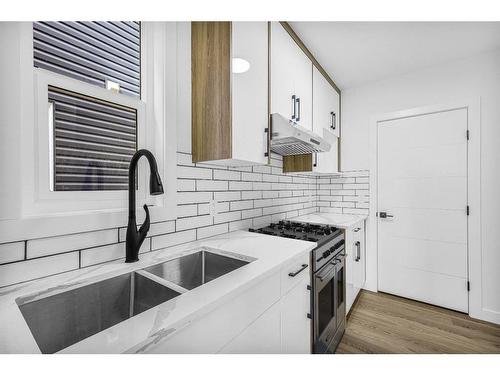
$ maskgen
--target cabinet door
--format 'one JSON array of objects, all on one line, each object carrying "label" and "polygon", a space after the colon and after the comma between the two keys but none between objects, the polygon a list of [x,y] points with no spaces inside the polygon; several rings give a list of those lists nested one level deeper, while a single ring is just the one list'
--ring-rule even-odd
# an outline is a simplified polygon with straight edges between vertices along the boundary
[{"label": "cabinet door", "polygon": [[354,240],[355,248],[354,250],[358,252],[356,264],[355,263],[356,270],[355,274],[354,287],[358,290],[364,287],[366,276],[366,258],[365,243],[365,239],[364,220],[355,226],[353,230],[354,232]]},{"label": "cabinet door", "polygon": [[355,271],[354,262],[354,258],[356,253],[354,243],[353,233],[351,229],[347,229],[343,232],[345,233],[346,255],[346,312],[349,312],[356,297],[356,291],[354,287]]},{"label": "cabinet door", "polygon": [[338,172],[338,123],[339,101],[339,95],[319,71],[316,67],[313,67],[313,131],[320,136],[326,139],[332,146],[330,151],[316,154],[314,165],[314,171],[318,173],[334,173]]},{"label": "cabinet door", "polygon": [[263,314],[240,334],[222,349],[219,353],[234,354],[279,354],[281,351],[280,304],[276,303]]},{"label": "cabinet door", "polygon": [[293,70],[294,92],[297,98],[297,123],[301,126],[309,130],[313,130],[312,124],[313,118],[313,104],[312,81],[312,70],[313,66],[311,61],[294,41],[293,45],[294,49],[293,57],[295,58],[289,63],[291,63]]},{"label": "cabinet door", "polygon": [[[268,127],[268,22],[232,22],[232,43],[231,48],[232,58],[245,60],[249,64],[248,71],[235,71],[233,66],[231,71],[232,87],[232,158],[234,159],[256,163],[268,163],[265,154],[267,150],[267,135],[264,130]],[[241,60],[235,62],[242,62]]]},{"label": "cabinet door", "polygon": [[311,353],[311,321],[306,314],[311,313],[310,308],[310,292],[307,288],[309,281],[309,277],[303,277],[299,283],[284,296],[280,300],[281,308],[281,342],[282,352],[295,354],[300,353]]},{"label": "cabinet door", "polygon": [[294,112],[294,104],[292,98],[294,95],[294,76],[293,65],[289,62],[294,60],[294,42],[286,31],[279,22],[271,22],[271,55],[270,68],[271,90],[271,113],[278,113],[288,119],[292,119]]}]

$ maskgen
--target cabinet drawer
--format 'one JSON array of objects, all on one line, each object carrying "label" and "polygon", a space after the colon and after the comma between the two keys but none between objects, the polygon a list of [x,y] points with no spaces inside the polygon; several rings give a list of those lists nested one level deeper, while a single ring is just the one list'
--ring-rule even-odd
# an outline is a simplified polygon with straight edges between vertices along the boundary
[{"label": "cabinet drawer", "polygon": [[284,295],[300,282],[305,280],[309,281],[310,277],[310,254],[306,254],[292,260],[282,267],[281,274],[281,295]]}]

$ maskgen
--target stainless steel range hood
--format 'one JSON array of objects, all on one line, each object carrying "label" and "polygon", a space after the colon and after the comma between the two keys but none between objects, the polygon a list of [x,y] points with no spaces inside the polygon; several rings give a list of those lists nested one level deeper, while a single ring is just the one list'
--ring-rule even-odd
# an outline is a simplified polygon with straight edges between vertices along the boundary
[{"label": "stainless steel range hood", "polygon": [[278,113],[272,113],[271,118],[272,133],[271,140],[271,151],[284,156],[287,155],[296,155],[320,152],[330,151],[331,145],[328,141],[309,130],[308,130],[292,121],[287,119]]}]

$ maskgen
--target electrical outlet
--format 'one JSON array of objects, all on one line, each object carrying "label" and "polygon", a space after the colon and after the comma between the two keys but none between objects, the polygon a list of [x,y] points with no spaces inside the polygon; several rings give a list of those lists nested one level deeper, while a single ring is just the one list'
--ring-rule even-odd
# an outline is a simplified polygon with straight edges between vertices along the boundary
[{"label": "electrical outlet", "polygon": [[217,206],[217,201],[213,200],[212,199],[209,203],[209,211],[211,216],[214,217],[217,213],[216,204]]}]

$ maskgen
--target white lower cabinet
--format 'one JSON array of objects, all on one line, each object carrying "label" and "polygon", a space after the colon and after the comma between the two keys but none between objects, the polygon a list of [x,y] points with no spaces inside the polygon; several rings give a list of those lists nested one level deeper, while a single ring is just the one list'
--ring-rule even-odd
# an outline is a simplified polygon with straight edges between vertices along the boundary
[{"label": "white lower cabinet", "polygon": [[309,270],[303,274],[308,277],[302,277],[300,282],[280,300],[281,308],[281,340],[282,353],[289,353],[298,354],[311,352],[311,320],[307,317],[310,312],[310,292],[307,288],[310,282],[309,275]]},{"label": "white lower cabinet", "polygon": [[307,317],[310,307],[310,292],[307,287],[310,279],[309,253],[289,261],[279,270],[254,286],[227,300],[220,306],[176,328],[172,328],[175,332],[144,352],[153,353],[311,353],[311,322]]},{"label": "white lower cabinet", "polygon": [[274,304],[240,334],[222,349],[219,353],[232,354],[259,354],[270,353],[277,354],[281,353],[281,329],[280,324],[281,320],[280,303]]},{"label": "white lower cabinet", "polygon": [[359,292],[364,286],[366,278],[366,258],[365,235],[365,222],[364,220],[357,223],[353,226],[345,230],[346,256],[346,293],[347,313],[350,310]]}]

